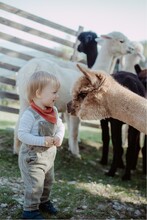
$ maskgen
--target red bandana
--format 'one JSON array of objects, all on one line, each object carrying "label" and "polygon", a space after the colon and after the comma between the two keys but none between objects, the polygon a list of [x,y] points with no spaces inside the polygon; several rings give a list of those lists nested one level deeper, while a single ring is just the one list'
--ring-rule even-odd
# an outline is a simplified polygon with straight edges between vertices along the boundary
[{"label": "red bandana", "polygon": [[49,122],[53,123],[54,125],[57,121],[56,116],[56,114],[53,108],[51,107],[46,107],[48,108],[44,110],[39,107],[32,101],[30,104],[31,107],[39,114],[46,120]]}]

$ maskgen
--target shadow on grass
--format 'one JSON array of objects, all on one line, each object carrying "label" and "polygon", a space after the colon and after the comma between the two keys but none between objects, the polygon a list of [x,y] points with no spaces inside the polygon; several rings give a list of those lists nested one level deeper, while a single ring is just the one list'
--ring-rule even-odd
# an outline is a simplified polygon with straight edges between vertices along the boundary
[{"label": "shadow on grass", "polygon": [[[130,181],[122,181],[121,178],[124,170],[119,168],[117,174],[114,178],[112,177],[105,176],[105,171],[109,169],[110,165],[110,163],[106,166],[102,166],[99,162],[99,161],[101,157],[101,146],[95,147],[82,143],[80,145],[80,151],[82,158],[82,159],[75,158],[67,149],[68,149],[68,144],[67,140],[64,140],[64,147],[61,149],[59,149],[57,154],[55,166],[56,174],[59,179],[61,178],[67,181],[71,181],[71,180],[75,181],[79,178],[81,181],[86,182],[91,180],[98,183],[102,181],[104,185],[105,184],[110,184],[112,185],[121,187],[129,190],[133,188],[139,190],[143,191],[145,194],[146,190],[146,181],[145,177],[142,173],[141,166],[142,168],[142,158],[138,158],[138,166],[140,169],[135,171],[132,175],[132,180]],[[112,148],[110,151],[110,161],[112,158]],[[62,170],[61,174],[60,170]]]}]

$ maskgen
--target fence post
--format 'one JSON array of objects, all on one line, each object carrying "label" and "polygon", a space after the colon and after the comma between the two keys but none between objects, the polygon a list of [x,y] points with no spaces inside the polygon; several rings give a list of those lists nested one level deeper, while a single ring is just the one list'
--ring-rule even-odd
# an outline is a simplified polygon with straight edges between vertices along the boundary
[{"label": "fence post", "polygon": [[79,41],[78,38],[79,34],[85,29],[81,26],[79,26],[77,33],[77,38],[73,48],[74,49],[73,54],[71,57],[71,61],[76,61],[77,60],[77,56],[78,52],[77,49]]}]

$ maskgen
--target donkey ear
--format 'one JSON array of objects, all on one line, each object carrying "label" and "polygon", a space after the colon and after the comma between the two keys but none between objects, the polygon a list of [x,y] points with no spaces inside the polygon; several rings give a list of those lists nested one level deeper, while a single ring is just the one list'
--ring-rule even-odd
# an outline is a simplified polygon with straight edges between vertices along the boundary
[{"label": "donkey ear", "polygon": [[77,66],[84,75],[90,82],[92,85],[95,85],[97,81],[97,79],[96,75],[87,68],[80,66],[82,65],[77,64]]}]

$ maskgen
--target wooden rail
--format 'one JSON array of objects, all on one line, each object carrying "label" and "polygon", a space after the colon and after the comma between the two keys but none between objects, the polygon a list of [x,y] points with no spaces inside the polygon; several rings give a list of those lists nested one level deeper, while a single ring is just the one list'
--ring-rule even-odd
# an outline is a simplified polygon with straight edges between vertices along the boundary
[{"label": "wooden rail", "polygon": [[33,14],[27,12],[23,10],[21,10],[12,6],[8,5],[4,3],[0,3],[0,9],[1,9],[10,13],[12,13],[24,18],[31,20],[36,22],[53,28],[64,32],[69,34],[77,36],[77,31],[74,30],[66,27],[59,24],[57,24],[48,20],[45,19],[37,16]]},{"label": "wooden rail", "polygon": [[9,27],[11,26],[12,27],[25,32],[28,33],[33,34],[33,35],[41,37],[45,39],[53,41],[57,43],[64,44],[62,45],[68,46],[73,48],[74,47],[74,43],[64,39],[62,39],[58,37],[56,37],[50,34],[45,33],[41,31],[39,31],[36,29],[28,27],[22,24],[20,24],[16,22],[9,20],[5,18],[2,18],[0,21],[1,24],[6,25]]},{"label": "wooden rail", "polygon": [[55,50],[51,48],[48,48],[44,46],[41,46],[35,43],[31,42],[30,41],[19,38],[12,35],[0,32],[1,39],[7,40],[7,41],[21,45],[25,46],[26,47],[34,49],[45,53],[49,54],[59,57],[63,56],[61,55],[63,54],[59,51]]},{"label": "wooden rail", "polygon": [[2,47],[0,47],[0,53],[4,54],[11,57],[16,58],[22,59],[27,61],[35,57],[33,56],[27,55],[17,51]]},{"label": "wooden rail", "polygon": [[0,105],[0,111],[5,112],[16,114],[19,114],[19,109],[14,108],[12,107]]},{"label": "wooden rail", "polygon": [[19,100],[19,95],[17,94],[5,91],[0,91],[0,98],[6,98],[14,100]]},{"label": "wooden rail", "polygon": [[0,76],[0,83],[2,83],[13,86],[16,86],[16,80],[12,79],[6,77]]}]

